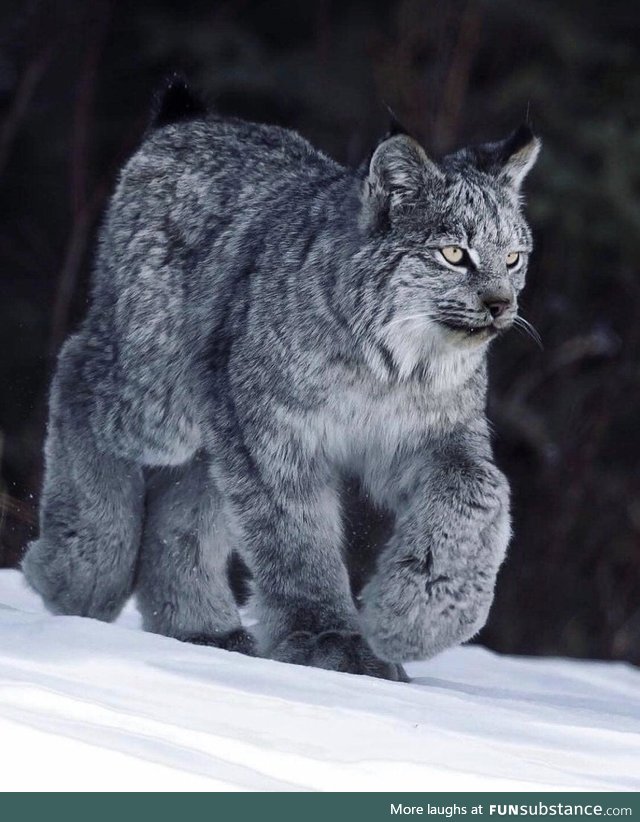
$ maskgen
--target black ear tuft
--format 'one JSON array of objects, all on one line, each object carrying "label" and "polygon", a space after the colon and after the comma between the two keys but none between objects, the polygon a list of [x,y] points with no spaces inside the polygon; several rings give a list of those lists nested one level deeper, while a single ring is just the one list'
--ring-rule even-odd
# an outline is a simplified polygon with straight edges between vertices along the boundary
[{"label": "black ear tuft", "polygon": [[156,95],[153,108],[152,125],[157,128],[185,120],[202,118],[206,116],[207,109],[203,101],[190,90],[184,76],[178,73],[173,73],[165,82],[163,86]]},{"label": "black ear tuft", "polygon": [[522,123],[519,127],[514,130],[506,139],[502,145],[503,155],[504,161],[507,162],[509,158],[521,150],[535,142],[537,138],[531,128],[527,123]]},{"label": "black ear tuft", "polygon": [[399,135],[414,137],[404,125],[400,122],[395,113],[389,105],[386,106],[389,116],[389,126],[384,138],[382,139],[387,139],[394,136]]},{"label": "black ear tuft", "polygon": [[527,124],[523,124],[502,141],[482,144],[468,150],[468,154],[472,159],[476,167],[483,172],[493,175],[501,182],[509,186],[515,190],[519,189],[524,179],[535,163],[542,143]]}]

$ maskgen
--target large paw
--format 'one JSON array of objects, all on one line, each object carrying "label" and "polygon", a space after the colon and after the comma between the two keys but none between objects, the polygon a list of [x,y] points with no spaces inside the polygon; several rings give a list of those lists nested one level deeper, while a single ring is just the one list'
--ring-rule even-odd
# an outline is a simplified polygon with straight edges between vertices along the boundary
[{"label": "large paw", "polygon": [[415,571],[400,563],[386,573],[376,575],[365,588],[362,595],[364,605],[361,616],[365,636],[376,654],[383,659],[395,661],[423,660],[473,637],[485,623],[492,600],[494,579],[491,574],[479,573],[471,580],[443,576],[435,578]]},{"label": "large paw", "polygon": [[229,651],[241,653],[250,656],[256,656],[255,640],[245,629],[237,629],[222,635],[197,635],[185,637],[183,641],[200,645],[207,645]]},{"label": "large paw", "polygon": [[41,538],[31,543],[22,563],[22,571],[30,587],[39,594],[48,610],[53,614],[83,616],[109,622],[116,618],[128,596],[128,589],[117,576],[110,580],[106,575],[99,577],[97,563],[91,563],[91,556],[81,561],[81,540],[77,537],[69,537],[66,542],[57,543]]},{"label": "large paw", "polygon": [[409,682],[408,676],[401,665],[384,662],[377,658],[361,635],[356,633],[331,630],[316,634],[305,631],[300,631],[290,635],[273,649],[269,656],[275,660],[336,671],[369,676],[396,681]]}]

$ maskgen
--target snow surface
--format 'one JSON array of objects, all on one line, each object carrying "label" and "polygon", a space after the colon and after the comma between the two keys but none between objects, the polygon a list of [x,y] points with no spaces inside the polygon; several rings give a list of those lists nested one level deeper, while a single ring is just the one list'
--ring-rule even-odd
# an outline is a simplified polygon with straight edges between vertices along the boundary
[{"label": "snow surface", "polygon": [[372,791],[489,790],[640,790],[640,672],[622,664],[502,657],[477,647],[455,649],[433,660],[406,666],[414,681],[407,685],[281,664],[188,644],[142,632],[134,606],[130,605],[115,626],[77,617],[52,617],[15,571],[0,571],[0,791],[83,790],[87,791],[334,790]]}]

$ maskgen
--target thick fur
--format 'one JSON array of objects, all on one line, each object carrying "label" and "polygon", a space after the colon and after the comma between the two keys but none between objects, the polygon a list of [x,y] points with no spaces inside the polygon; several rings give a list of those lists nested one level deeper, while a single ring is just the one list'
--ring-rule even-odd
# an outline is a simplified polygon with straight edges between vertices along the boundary
[{"label": "thick fur", "polygon": [[[485,414],[486,352],[490,339],[514,320],[531,240],[520,209],[518,186],[538,151],[532,135],[456,153],[435,164],[409,136],[394,134],[382,143],[367,166],[351,171],[319,153],[297,134],[278,128],[210,117],[169,124],[151,133],[124,169],[102,228],[90,310],[82,328],[64,345],[53,385],[39,539],[30,545],[23,567],[29,581],[53,611],[112,619],[135,588],[147,628],[176,637],[251,651],[226,582],[228,552],[238,550],[253,573],[261,653],[283,660],[401,680],[403,660],[424,659],[475,634],[486,619],[510,532],[508,483],[493,463]],[[357,603],[346,570],[341,487],[345,477],[356,477],[373,504],[395,516],[395,529]],[[438,249],[445,244],[467,246],[474,264],[464,269],[447,264]],[[486,295],[508,301],[508,311],[493,323]],[[505,255],[514,249],[523,253],[518,270],[507,270]]]}]

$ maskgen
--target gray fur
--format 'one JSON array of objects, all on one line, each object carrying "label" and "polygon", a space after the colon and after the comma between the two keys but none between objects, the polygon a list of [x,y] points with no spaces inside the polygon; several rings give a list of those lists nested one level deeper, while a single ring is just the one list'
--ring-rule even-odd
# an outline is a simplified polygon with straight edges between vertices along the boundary
[{"label": "gray fur", "polygon": [[[239,551],[253,573],[261,653],[286,661],[401,679],[403,660],[426,658],[475,634],[486,619],[510,532],[508,482],[493,464],[485,411],[487,343],[514,320],[532,239],[520,210],[519,185],[535,159],[539,143],[530,135],[456,153],[435,164],[411,138],[398,134],[383,141],[369,164],[355,171],[343,168],[288,130],[210,117],[166,126],[151,133],[124,169],[101,231],[91,306],[84,324],[62,349],[52,392],[39,537],[23,561],[26,577],[53,611],[113,619],[134,588],[148,629],[184,639],[251,650],[226,583],[228,552]],[[373,503],[395,515],[395,529],[357,603],[346,570],[341,487],[345,476],[357,477]],[[437,249],[444,245],[465,245],[478,270],[466,270],[447,264]],[[504,256],[521,250],[522,265],[511,273]],[[506,309],[494,321],[488,306],[498,298]]]}]

